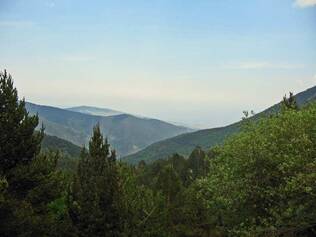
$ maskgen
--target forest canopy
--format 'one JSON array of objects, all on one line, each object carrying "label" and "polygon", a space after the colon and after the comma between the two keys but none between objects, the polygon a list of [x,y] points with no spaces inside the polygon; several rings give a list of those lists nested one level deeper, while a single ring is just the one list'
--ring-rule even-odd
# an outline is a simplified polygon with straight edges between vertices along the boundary
[{"label": "forest canopy", "polygon": [[312,103],[299,108],[293,95],[283,100],[280,112],[255,119],[244,118],[239,132],[227,139],[224,144],[205,151],[197,146],[188,158],[177,154],[150,164],[142,160],[138,165],[132,166],[119,161],[105,136],[96,123],[87,149],[83,147],[72,168],[58,166],[59,162],[64,162],[70,157],[59,152],[40,149],[45,130],[35,130],[39,125],[38,116],[30,116],[26,110],[24,100],[20,100],[11,76],[4,70],[0,75],[0,236],[6,237],[19,236],[78,236],[82,237],[95,236],[201,236],[316,236],[316,104]]}]

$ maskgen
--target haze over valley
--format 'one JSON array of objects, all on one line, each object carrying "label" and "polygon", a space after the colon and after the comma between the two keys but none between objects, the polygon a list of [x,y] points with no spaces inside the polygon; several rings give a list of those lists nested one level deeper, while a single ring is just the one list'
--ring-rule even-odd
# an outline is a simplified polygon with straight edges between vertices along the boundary
[{"label": "haze over valley", "polygon": [[0,237],[316,237],[316,0],[115,0],[97,1],[75,0],[0,0]]}]

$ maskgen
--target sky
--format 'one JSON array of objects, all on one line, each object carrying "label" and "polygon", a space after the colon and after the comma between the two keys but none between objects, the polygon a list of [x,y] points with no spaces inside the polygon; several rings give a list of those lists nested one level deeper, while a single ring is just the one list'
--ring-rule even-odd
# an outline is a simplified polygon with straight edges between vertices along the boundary
[{"label": "sky", "polygon": [[0,70],[6,69],[11,73],[20,96],[35,103],[63,107],[86,105],[110,108],[138,115],[156,118],[197,128],[208,128],[226,125],[241,119],[243,110],[252,110],[259,112],[281,100],[284,94],[290,91],[296,93],[316,85],[316,0],[132,0],[111,0],[97,1],[75,0],[0,0]]}]

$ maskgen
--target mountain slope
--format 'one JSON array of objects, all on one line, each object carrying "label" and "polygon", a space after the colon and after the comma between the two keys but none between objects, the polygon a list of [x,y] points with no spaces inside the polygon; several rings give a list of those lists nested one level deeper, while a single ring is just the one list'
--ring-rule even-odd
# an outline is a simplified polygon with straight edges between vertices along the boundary
[{"label": "mountain slope", "polygon": [[51,136],[46,134],[45,135],[42,142],[42,149],[45,150],[51,150],[58,151],[56,150],[63,152],[63,153],[72,157],[79,157],[81,149],[80,147],[70,142],[63,139],[59,138],[55,136]]},{"label": "mountain slope", "polygon": [[[226,137],[231,135],[238,131],[240,126],[240,122],[237,122],[228,126],[216,128],[200,130],[195,132],[185,134],[174,137],[155,143],[140,151],[134,154],[122,158],[127,162],[135,164],[142,160],[149,162],[159,159],[163,159],[166,158],[174,153],[178,153],[184,155],[188,155],[197,145],[204,149],[208,149],[216,145],[220,144],[224,141]],[[316,86],[300,93],[295,96],[298,104],[302,105],[312,101],[316,101]],[[280,107],[280,103],[278,103],[269,108],[253,117],[254,119],[260,116],[278,111]]]},{"label": "mountain slope", "polygon": [[77,106],[79,107],[74,107],[68,108],[66,109],[75,112],[79,112],[81,113],[93,115],[100,116],[112,116],[121,114],[125,114],[122,112],[105,108],[101,108],[88,106]]},{"label": "mountain slope", "polygon": [[27,110],[32,114],[38,113],[40,120],[44,125],[46,133],[69,141],[80,146],[87,144],[91,135],[93,127],[97,124],[99,124],[102,132],[108,138],[110,143],[116,150],[119,156],[123,156],[137,151],[157,141],[191,131],[190,129],[183,127],[173,125],[159,120],[139,118],[131,115],[123,114],[112,116],[98,116],[75,112],[64,109],[48,106],[37,105],[32,103],[26,103]]}]

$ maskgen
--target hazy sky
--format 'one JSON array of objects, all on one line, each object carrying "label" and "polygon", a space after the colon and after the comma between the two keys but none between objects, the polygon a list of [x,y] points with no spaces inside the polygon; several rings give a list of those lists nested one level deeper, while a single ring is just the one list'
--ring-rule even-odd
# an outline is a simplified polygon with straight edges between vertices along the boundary
[{"label": "hazy sky", "polygon": [[287,91],[299,92],[316,84],[316,0],[125,0],[105,0],[101,1],[73,0],[0,0],[0,69],[6,68],[12,75],[21,96],[25,96],[26,100],[41,104],[60,106],[90,105],[111,108],[132,113],[200,127],[210,127],[228,124],[241,118],[243,110],[254,110],[258,112],[279,101]]}]

